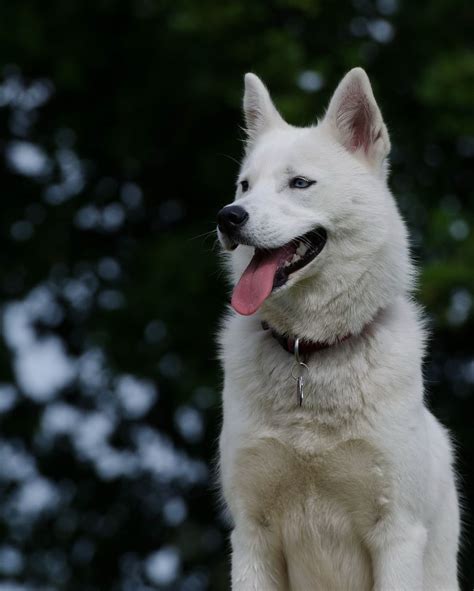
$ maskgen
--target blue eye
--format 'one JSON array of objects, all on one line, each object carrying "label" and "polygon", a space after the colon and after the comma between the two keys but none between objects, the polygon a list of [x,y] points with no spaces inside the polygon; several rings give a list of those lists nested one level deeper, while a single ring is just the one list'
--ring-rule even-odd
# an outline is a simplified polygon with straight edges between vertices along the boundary
[{"label": "blue eye", "polygon": [[303,189],[307,188],[312,185],[317,181],[311,180],[309,180],[303,177],[295,177],[290,180],[289,184],[290,188],[295,189]]},{"label": "blue eye", "polygon": [[242,191],[242,192],[246,192],[249,188],[249,184],[247,180],[244,180],[240,182],[241,187]]}]

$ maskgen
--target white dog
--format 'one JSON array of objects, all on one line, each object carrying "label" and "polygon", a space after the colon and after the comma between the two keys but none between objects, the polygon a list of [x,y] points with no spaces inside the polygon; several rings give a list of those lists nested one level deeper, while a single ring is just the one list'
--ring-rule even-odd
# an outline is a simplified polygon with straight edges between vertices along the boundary
[{"label": "white dog", "polygon": [[233,591],[456,591],[459,514],[450,436],[425,406],[421,364],[424,352],[425,333],[420,311],[412,298],[413,270],[408,249],[406,229],[387,184],[388,134],[365,71],[356,67],[345,76],[335,92],[323,119],[315,127],[297,128],[287,124],[277,112],[263,83],[254,74],[247,74],[244,102],[248,139],[234,203],[223,208],[218,216],[220,242],[228,252],[234,286],[231,314],[225,319],[220,341],[225,380],[223,426],[220,441],[220,474],[223,494],[232,516],[232,587]]}]

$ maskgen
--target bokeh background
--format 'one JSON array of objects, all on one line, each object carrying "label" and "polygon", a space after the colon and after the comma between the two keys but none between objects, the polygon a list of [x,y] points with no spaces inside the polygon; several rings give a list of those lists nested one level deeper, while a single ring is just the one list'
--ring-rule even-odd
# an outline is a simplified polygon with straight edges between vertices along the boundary
[{"label": "bokeh background", "polygon": [[243,140],[240,109],[243,75],[249,69],[263,76],[284,116],[294,124],[308,124],[321,114],[339,78],[355,64],[367,68],[389,128],[393,145],[391,183],[412,235],[413,252],[420,266],[419,297],[426,309],[432,333],[425,369],[429,404],[455,435],[465,510],[463,590],[474,588],[474,565],[470,516],[473,501],[474,411],[473,289],[474,235],[473,161],[474,151],[474,55],[472,47],[474,4],[460,0],[360,0],[333,2],[318,0],[235,1],[199,0],[20,0],[0,4],[0,287],[1,309],[0,364],[0,591],[128,591],[228,589],[227,532],[214,489],[213,466],[220,419],[220,377],[213,338],[228,295],[213,235],[215,212],[231,199]]}]

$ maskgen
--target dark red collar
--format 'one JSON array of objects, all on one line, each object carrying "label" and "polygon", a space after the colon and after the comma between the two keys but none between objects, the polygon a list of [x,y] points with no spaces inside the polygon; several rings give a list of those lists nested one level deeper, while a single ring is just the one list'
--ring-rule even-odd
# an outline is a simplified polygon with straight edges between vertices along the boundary
[{"label": "dark red collar", "polygon": [[[353,335],[351,333],[339,338],[335,342],[331,343],[320,341],[311,341],[300,339],[299,344],[299,353],[304,356],[319,351],[326,349],[339,344],[347,340]],[[291,354],[294,354],[294,351],[296,338],[292,337],[286,337],[278,333],[266,323],[262,321],[262,328],[265,330],[270,330],[272,335],[282,347],[286,351]]]}]

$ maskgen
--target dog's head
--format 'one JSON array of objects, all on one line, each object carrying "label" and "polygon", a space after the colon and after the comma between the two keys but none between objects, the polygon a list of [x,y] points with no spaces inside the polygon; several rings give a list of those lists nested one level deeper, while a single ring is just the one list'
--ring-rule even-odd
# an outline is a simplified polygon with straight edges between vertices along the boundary
[{"label": "dog's head", "polygon": [[[244,111],[248,136],[245,154],[238,179],[235,200],[218,213],[218,235],[223,248],[230,252],[235,286],[232,299],[233,308],[241,314],[250,315],[260,309],[285,331],[295,330],[281,319],[290,315],[295,303],[300,313],[327,315],[323,322],[332,323],[328,315],[350,315],[348,308],[357,308],[357,298],[366,300],[359,307],[366,308],[370,300],[371,313],[409,286],[410,267],[404,226],[386,182],[387,158],[390,148],[388,133],[365,72],[357,67],[345,76],[334,93],[324,118],[316,126],[297,128],[285,122],[276,109],[266,88],[257,76],[248,73],[245,78]],[[361,323],[368,312],[359,314]]]}]

